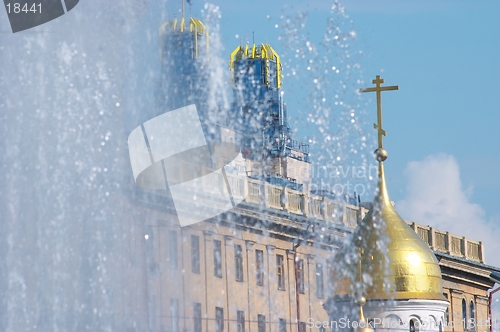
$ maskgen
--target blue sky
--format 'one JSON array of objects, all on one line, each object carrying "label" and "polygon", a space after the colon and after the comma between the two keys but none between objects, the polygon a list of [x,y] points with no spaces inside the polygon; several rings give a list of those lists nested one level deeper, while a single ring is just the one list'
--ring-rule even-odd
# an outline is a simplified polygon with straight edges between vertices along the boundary
[{"label": "blue sky", "polygon": [[[500,6],[499,1],[357,1],[351,0],[341,2],[356,32],[356,47],[364,52],[361,62],[362,78],[368,87],[375,75],[382,75],[388,85],[399,85],[400,91],[387,93],[383,95],[384,127],[389,134],[383,142],[390,155],[386,167],[391,198],[397,202],[407,199],[411,174],[406,170],[411,161],[424,161],[426,157],[444,155],[453,159],[459,171],[460,190],[465,194],[468,203],[478,204],[483,211],[482,221],[500,223],[497,201],[500,197],[500,135],[497,128],[500,121],[500,64],[499,22]],[[306,3],[295,1],[239,1],[213,0],[222,13],[220,22],[222,39],[227,54],[242,41],[251,40],[253,32],[257,42],[267,41],[280,51],[278,38],[282,33],[280,15],[291,15],[300,11],[308,14],[305,31],[312,42],[319,43],[324,33],[332,2],[328,1],[310,1]],[[367,96],[366,115],[367,131],[376,118],[374,96]],[[288,101],[290,112],[296,123],[304,120],[299,118],[306,115],[293,112],[295,99],[291,97]],[[193,1],[192,14],[198,13],[204,4]],[[291,82],[285,78],[283,88],[286,92]],[[169,8],[179,7],[176,3],[169,3]]]}]

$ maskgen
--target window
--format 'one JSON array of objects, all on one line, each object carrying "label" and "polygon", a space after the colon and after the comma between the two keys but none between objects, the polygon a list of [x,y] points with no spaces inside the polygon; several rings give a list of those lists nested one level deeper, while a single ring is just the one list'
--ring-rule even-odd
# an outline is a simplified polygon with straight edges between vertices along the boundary
[{"label": "window", "polygon": [[178,299],[170,299],[170,312],[172,325],[171,327],[173,332],[179,332],[179,303]]},{"label": "window", "polygon": [[258,332],[265,332],[266,328],[265,323],[265,315],[258,314]]},{"label": "window", "polygon": [[221,249],[221,241],[217,240],[214,240],[213,245],[214,243],[214,276],[217,277],[222,278],[222,265],[221,258],[222,260]]},{"label": "window", "polygon": [[333,269],[332,264],[331,262],[327,262],[327,286],[329,291],[332,290],[333,286]]},{"label": "window", "polygon": [[194,327],[194,332],[202,332],[202,320],[201,303],[194,303],[193,313]]},{"label": "window", "polygon": [[[450,307],[449,305],[446,309],[444,316],[444,322],[447,326],[449,322],[449,307]],[[448,294],[444,293],[443,295],[445,296],[448,301]]]},{"label": "window", "polygon": [[259,287],[264,285],[264,255],[262,250],[257,250],[255,251],[256,255],[256,283]]},{"label": "window", "polygon": [[299,259],[297,262],[297,286],[298,290],[297,290],[300,294],[304,294],[304,261],[303,259]]},{"label": "window", "polygon": [[278,288],[280,290],[285,290],[285,285],[284,266],[284,259],[283,255],[281,255],[277,254],[276,259],[277,268]]},{"label": "window", "polygon": [[287,332],[287,324],[286,319],[280,318],[279,319],[279,332]]},{"label": "window", "polygon": [[316,264],[316,296],[319,298],[323,298],[324,296],[324,285],[323,268],[321,264]]},{"label": "window", "polygon": [[[222,332],[224,331],[224,327],[223,308],[217,307],[216,308],[216,317],[215,324],[216,322],[215,331],[218,332]],[[220,241],[219,242],[220,244]]]},{"label": "window", "polygon": [[156,268],[155,254],[154,249],[153,231],[151,227],[148,227],[148,232],[145,236],[146,248],[146,257],[149,269],[153,272]]},{"label": "window", "polygon": [[245,322],[244,311],[237,311],[237,332],[245,332]]},{"label": "window", "polygon": [[192,272],[195,273],[200,273],[200,248],[199,244],[200,244],[199,240],[199,236],[193,235],[191,235],[191,254]]},{"label": "window", "polygon": [[469,315],[470,317],[469,322],[470,322],[469,326],[471,330],[475,330],[475,308],[474,303],[471,299],[469,307]]},{"label": "window", "polygon": [[415,327],[415,320],[413,319],[412,318],[409,322],[409,332],[416,332]]},{"label": "window", "polygon": [[467,307],[465,299],[462,299],[462,315],[463,329],[466,330],[467,330]]},{"label": "window", "polygon": [[237,245],[234,245],[235,257],[235,277],[236,281],[243,281],[243,258],[242,247],[243,246],[235,244]]},{"label": "window", "polygon": [[306,323],[304,322],[299,322],[299,332],[306,332]]},{"label": "window", "polygon": [[177,268],[178,264],[177,257],[177,232],[175,231],[169,231],[169,246],[168,244],[169,252],[169,256],[168,261],[169,259],[169,266],[173,268]]}]

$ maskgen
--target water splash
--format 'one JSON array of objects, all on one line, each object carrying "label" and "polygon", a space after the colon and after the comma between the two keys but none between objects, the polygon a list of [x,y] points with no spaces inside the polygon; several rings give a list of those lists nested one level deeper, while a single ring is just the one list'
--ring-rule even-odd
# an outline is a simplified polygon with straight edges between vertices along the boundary
[{"label": "water splash", "polygon": [[[363,86],[362,67],[363,53],[360,49],[356,39],[357,35],[353,22],[345,12],[344,8],[340,3],[335,2],[328,17],[323,38],[319,41],[314,41],[308,29],[308,12],[293,13],[293,9],[285,9],[281,17],[281,25],[284,31],[280,38],[285,49],[284,56],[287,83],[292,87],[287,87],[292,95],[303,90],[308,91],[306,99],[297,101],[297,109],[295,119],[299,134],[308,137],[311,146],[314,163],[313,176],[318,189],[335,192],[338,196],[353,195],[354,190],[368,200],[371,198],[373,181],[376,173],[370,174],[372,133],[367,126],[366,101],[361,99],[357,90]],[[307,119],[307,125],[297,119]]]},{"label": "water splash", "polygon": [[[152,243],[160,240],[155,235],[153,222],[164,217],[154,204],[161,203],[135,189],[125,147],[127,135],[131,130],[159,112],[153,92],[160,79],[158,57],[157,26],[163,11],[160,5],[137,0],[126,0],[114,5],[87,0],[69,14],[38,29],[39,34],[7,36],[0,46],[3,61],[0,67],[0,110],[2,174],[0,178],[0,226],[4,231],[0,236],[0,329],[7,331],[49,330],[54,331],[109,331],[127,329],[146,330],[154,327],[154,285],[160,274],[153,258]],[[310,93],[296,119],[308,118],[310,126],[299,132],[309,136],[316,162],[323,165],[349,165],[350,155],[361,155],[362,164],[366,164],[366,135],[362,131],[362,104],[353,92],[361,85],[359,61],[360,54],[352,50],[351,43],[356,38],[349,24],[337,25],[350,20],[336,3],[323,41],[316,45],[310,41],[305,31],[307,14],[300,14],[289,19],[284,15],[282,39],[290,51],[283,56],[289,77],[298,77]],[[208,108],[212,113],[228,109],[226,65],[219,54],[223,49],[218,32],[219,9],[207,3],[204,8],[204,22],[209,27],[211,43],[210,65],[203,68],[210,79]],[[151,209],[143,207],[139,198],[146,198]],[[218,120],[209,117],[207,128]],[[265,229],[261,237],[270,236]],[[139,292],[136,285],[144,285]],[[124,303],[132,303],[126,310]]]},{"label": "water splash", "polygon": [[[109,331],[129,325],[146,326],[146,320],[141,313],[131,314],[126,323],[116,319],[114,310],[123,297],[122,286],[130,283],[122,273],[122,268],[137,259],[124,240],[132,234],[121,223],[132,213],[126,191],[130,185],[125,146],[126,116],[130,111],[123,83],[127,81],[128,63],[137,61],[137,53],[129,53],[127,36],[140,21],[142,14],[130,9],[139,1],[123,1],[116,6],[96,1],[85,1],[67,15],[26,33],[3,35],[0,47],[3,61],[0,66],[1,162],[0,224],[3,231],[0,237],[0,329],[4,331],[48,330],[53,331]],[[2,30],[9,30],[2,19]]]},{"label": "water splash", "polygon": [[[306,101],[298,101],[297,118],[307,119],[307,124],[297,121],[298,133],[308,137],[311,147],[313,159],[313,180],[321,191],[332,192],[338,201],[344,202],[347,195],[361,195],[363,200],[372,201],[378,172],[378,168],[372,157],[372,149],[375,145],[372,129],[368,125],[367,102],[357,91],[364,86],[362,64],[364,55],[357,41],[357,33],[353,22],[346,13],[344,7],[338,2],[334,2],[328,17],[323,38],[317,42],[308,29],[309,12],[294,12],[292,8],[286,8],[281,15],[281,25],[284,31],[280,38],[285,49],[284,56],[287,83],[292,95],[303,90],[308,91]],[[346,318],[359,319],[358,307],[351,303],[365,294],[373,281],[372,277],[374,269],[387,270],[389,266],[386,260],[383,266],[367,265],[364,257],[371,257],[375,252],[387,253],[387,239],[385,235],[385,222],[379,218],[377,211],[379,207],[375,206],[374,224],[361,224],[352,236],[347,238],[337,254],[332,255],[332,271],[334,275],[329,285],[332,296],[325,305],[332,319]],[[376,243],[368,243],[363,235],[370,234],[381,240]],[[335,297],[342,290],[351,295],[344,298]]]}]

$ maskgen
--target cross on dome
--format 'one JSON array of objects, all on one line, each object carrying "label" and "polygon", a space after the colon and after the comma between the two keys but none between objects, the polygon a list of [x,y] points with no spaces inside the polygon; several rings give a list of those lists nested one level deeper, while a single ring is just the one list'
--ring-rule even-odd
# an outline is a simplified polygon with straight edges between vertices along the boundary
[{"label": "cross on dome", "polygon": [[377,124],[374,124],[374,128],[377,129],[378,135],[378,148],[383,150],[383,145],[382,136],[386,136],[386,132],[382,127],[382,114],[381,95],[381,91],[398,90],[398,86],[390,86],[382,87],[381,84],[384,83],[384,79],[381,79],[379,75],[377,75],[375,80],[372,80],[372,83],[376,85],[376,87],[361,89],[360,88],[360,92],[376,92],[377,104]]}]

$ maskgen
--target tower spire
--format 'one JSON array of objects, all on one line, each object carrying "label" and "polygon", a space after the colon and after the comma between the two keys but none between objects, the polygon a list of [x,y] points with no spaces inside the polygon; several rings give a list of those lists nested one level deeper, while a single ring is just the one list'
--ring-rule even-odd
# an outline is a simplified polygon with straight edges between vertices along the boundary
[{"label": "tower spire", "polygon": [[[411,310],[413,315],[427,315],[431,307],[442,318],[448,304],[443,294],[443,280],[438,260],[427,244],[399,215],[390,200],[385,179],[384,165],[387,155],[382,139],[386,134],[382,126],[381,91],[398,90],[397,86],[382,87],[383,79],[377,76],[373,83],[377,86],[360,90],[360,92],[377,92],[377,117],[378,147],[374,154],[379,163],[378,188],[370,209],[353,233],[351,243],[343,246],[338,250],[332,262],[331,280],[335,285],[333,293],[324,306],[333,320],[338,318],[343,311],[346,301],[353,302],[359,307],[359,322],[365,321],[364,311],[368,317],[387,317],[386,312],[403,318],[408,310],[408,300],[416,300]],[[356,268],[353,263],[354,249],[358,249],[359,260]],[[370,326],[365,327],[351,332],[369,332]],[[380,309],[387,305],[387,309]]]}]

